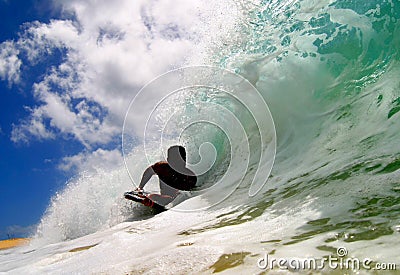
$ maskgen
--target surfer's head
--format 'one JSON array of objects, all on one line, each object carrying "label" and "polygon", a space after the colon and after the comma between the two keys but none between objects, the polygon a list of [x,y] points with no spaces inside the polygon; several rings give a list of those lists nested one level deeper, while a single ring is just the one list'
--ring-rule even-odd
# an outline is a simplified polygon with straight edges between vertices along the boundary
[{"label": "surfer's head", "polygon": [[185,167],[186,165],[186,151],[184,147],[179,145],[174,145],[176,146],[172,146],[168,149],[167,162],[173,166],[180,167]]}]

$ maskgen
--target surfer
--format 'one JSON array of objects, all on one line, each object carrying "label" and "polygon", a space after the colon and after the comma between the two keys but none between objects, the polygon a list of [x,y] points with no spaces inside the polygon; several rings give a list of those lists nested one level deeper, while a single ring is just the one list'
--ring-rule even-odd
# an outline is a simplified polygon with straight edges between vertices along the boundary
[{"label": "surfer", "polygon": [[157,175],[159,179],[160,194],[151,194],[147,196],[147,200],[145,199],[142,203],[147,206],[152,206],[152,201],[164,206],[174,200],[178,195],[180,190],[189,191],[195,187],[197,181],[197,177],[191,170],[186,167],[186,149],[182,146],[176,145],[168,148],[167,161],[158,162],[148,167],[144,172],[138,188],[134,191],[139,192],[143,192],[143,189],[153,175]]}]

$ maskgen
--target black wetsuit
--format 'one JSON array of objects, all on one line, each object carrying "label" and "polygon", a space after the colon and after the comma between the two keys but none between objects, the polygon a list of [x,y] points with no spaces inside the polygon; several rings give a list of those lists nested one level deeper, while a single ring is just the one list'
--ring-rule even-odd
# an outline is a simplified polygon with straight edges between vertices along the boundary
[{"label": "black wetsuit", "polygon": [[[174,200],[179,193],[179,190],[188,191],[192,190],[196,186],[197,178],[193,172],[189,169],[185,167],[181,168],[180,172],[179,172],[171,167],[168,162],[164,161],[160,161],[151,166],[147,169],[145,173],[155,174],[159,177],[160,189],[160,195],[156,194],[149,195],[151,199],[163,205],[165,205]],[[144,184],[139,186],[141,190],[147,182],[147,180]]]}]

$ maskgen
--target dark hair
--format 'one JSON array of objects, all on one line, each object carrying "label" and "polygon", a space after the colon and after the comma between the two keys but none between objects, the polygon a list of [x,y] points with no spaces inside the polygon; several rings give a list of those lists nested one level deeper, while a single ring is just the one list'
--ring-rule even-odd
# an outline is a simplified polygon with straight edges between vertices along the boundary
[{"label": "dark hair", "polygon": [[178,152],[180,156],[186,163],[186,151],[184,147],[179,145],[173,145],[175,146],[171,146],[168,150],[168,155],[176,155]]}]

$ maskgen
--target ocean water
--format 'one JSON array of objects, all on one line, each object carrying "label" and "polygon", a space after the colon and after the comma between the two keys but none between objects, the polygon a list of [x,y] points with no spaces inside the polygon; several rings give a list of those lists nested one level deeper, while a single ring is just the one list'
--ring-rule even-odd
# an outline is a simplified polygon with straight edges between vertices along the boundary
[{"label": "ocean water", "polygon": [[[265,105],[256,102],[253,111],[225,93],[214,89],[192,88],[166,99],[149,120],[155,131],[162,129],[164,141],[160,146],[160,136],[148,136],[145,151],[130,133],[135,131],[135,119],[127,121],[124,149],[129,175],[124,166],[112,171],[99,171],[97,175],[81,175],[72,180],[63,191],[56,195],[43,218],[30,248],[5,255],[9,260],[0,271],[24,271],[57,273],[60,269],[72,272],[82,269],[90,273],[103,272],[115,274],[146,272],[153,274],[173,271],[177,274],[223,272],[227,273],[256,274],[266,271],[257,266],[259,259],[267,254],[274,258],[312,257],[319,258],[338,254],[337,248],[345,248],[349,257],[368,258],[374,263],[396,263],[400,269],[400,180],[400,59],[400,1],[349,0],[325,1],[266,0],[262,1],[240,1],[236,3],[235,22],[217,43],[203,42],[203,57],[188,60],[188,65],[198,62],[237,73],[255,87],[267,104],[274,123],[267,123],[267,127],[258,127],[253,115],[266,114]],[[133,188],[132,181],[137,182],[148,163],[163,158],[162,150],[177,142],[186,145],[189,153],[188,159],[196,169],[207,171],[200,176],[198,193],[180,205],[189,212],[171,210],[155,216],[146,209],[123,200],[122,193]],[[205,189],[217,194],[234,186],[234,192],[218,204],[205,209],[201,207],[215,201],[201,192]],[[249,192],[254,181],[262,190],[250,197]],[[321,273],[345,272],[325,266]],[[147,187],[157,192],[157,185],[154,179]],[[228,129],[233,122],[240,123],[241,128]],[[196,77],[189,73],[185,79],[191,83]],[[85,249],[77,253],[70,251],[77,246]],[[272,148],[276,133],[276,157]],[[19,264],[15,259],[16,255],[23,255]],[[271,173],[268,167],[275,158]],[[189,124],[204,119],[205,123]],[[296,269],[292,272],[308,272]]]}]

